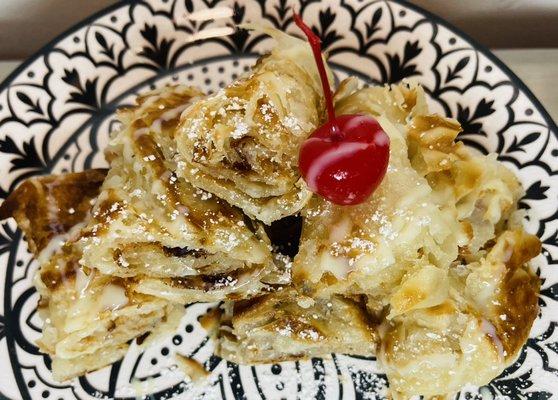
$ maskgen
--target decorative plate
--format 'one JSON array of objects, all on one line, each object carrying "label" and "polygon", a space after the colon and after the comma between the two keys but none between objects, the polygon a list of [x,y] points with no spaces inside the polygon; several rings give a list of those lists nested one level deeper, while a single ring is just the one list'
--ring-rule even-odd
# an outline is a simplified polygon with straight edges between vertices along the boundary
[{"label": "decorative plate", "polygon": [[[437,17],[403,1],[331,0],[327,1],[247,0],[149,0],[121,2],[95,15],[53,41],[15,71],[0,87],[0,198],[4,198],[22,180],[33,175],[74,171],[104,165],[102,149],[115,122],[113,115],[115,108],[131,103],[137,93],[177,81],[215,90],[238,76],[254,62],[256,55],[267,51],[273,42],[264,36],[240,31],[225,36],[237,22],[265,20],[282,30],[296,32],[289,7],[299,8],[305,20],[319,33],[339,79],[351,73],[371,83],[395,82],[405,78],[417,79],[425,88],[435,111],[459,119],[464,129],[461,139],[482,152],[495,152],[520,177],[527,192],[520,206],[527,211],[526,226],[543,240],[544,252],[535,262],[543,283],[540,300],[541,310],[528,342],[516,363],[486,387],[469,389],[456,397],[460,399],[549,399],[558,392],[558,137],[558,128],[524,84],[492,54]],[[336,355],[326,359],[239,368],[212,355],[213,343],[206,337],[197,319],[210,305],[195,304],[188,307],[180,329],[165,342],[141,352],[133,346],[122,362],[62,385],[52,381],[49,358],[39,352],[34,343],[40,333],[41,322],[35,310],[38,298],[31,281],[37,266],[12,221],[2,224],[0,230],[0,354],[0,399],[52,399],[135,398],[141,393],[156,399],[171,397],[209,399],[386,399],[387,381],[373,359]],[[213,372],[206,385],[192,386],[175,366],[174,353],[192,356]],[[213,12],[198,12],[213,7]]]}]

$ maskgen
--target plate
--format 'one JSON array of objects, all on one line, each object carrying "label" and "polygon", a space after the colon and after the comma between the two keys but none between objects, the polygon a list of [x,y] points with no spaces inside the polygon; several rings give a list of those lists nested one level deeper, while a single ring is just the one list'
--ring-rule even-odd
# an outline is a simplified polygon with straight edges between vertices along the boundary
[{"label": "plate", "polygon": [[[543,281],[540,300],[541,310],[529,340],[516,362],[485,388],[471,388],[456,397],[464,399],[547,399],[558,392],[558,221],[558,129],[533,95],[510,70],[489,52],[439,18],[403,1],[331,1],[243,0],[150,0],[121,2],[97,14],[56,39],[20,67],[0,86],[0,198],[4,198],[22,180],[33,175],[74,171],[105,165],[102,150],[109,133],[117,124],[113,115],[115,108],[133,103],[134,95],[166,84],[180,82],[216,90],[247,70],[258,55],[270,49],[272,41],[262,35],[237,31],[227,36],[235,23],[265,20],[280,29],[296,33],[289,6],[300,10],[305,20],[320,33],[338,79],[353,74],[373,84],[413,79],[424,85],[434,111],[459,119],[463,127],[462,141],[482,152],[495,152],[520,178],[527,192],[520,204],[527,212],[526,226],[543,240],[544,252],[534,263]],[[122,362],[62,385],[51,380],[49,357],[40,353],[34,343],[40,333],[41,322],[35,310],[38,297],[31,282],[37,266],[12,220],[0,226],[0,296],[3,300],[0,310],[0,399],[51,399],[136,398],[139,392],[158,400],[171,397],[209,399],[385,399],[387,380],[375,360],[341,355],[299,362],[240,367],[212,356],[213,345],[196,319],[214,305],[196,304],[188,306],[179,330],[171,338],[141,353],[134,344]],[[206,385],[192,386],[175,366],[174,353],[193,357],[213,372]]]}]

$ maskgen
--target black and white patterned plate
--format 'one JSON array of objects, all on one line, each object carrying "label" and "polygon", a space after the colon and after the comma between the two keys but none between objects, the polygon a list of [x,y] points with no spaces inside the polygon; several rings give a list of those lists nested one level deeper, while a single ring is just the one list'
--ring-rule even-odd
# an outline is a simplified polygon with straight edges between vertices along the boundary
[{"label": "black and white patterned plate", "polygon": [[[438,18],[403,1],[333,0],[329,1],[267,0],[149,0],[122,2],[95,15],[51,43],[15,71],[0,87],[0,198],[4,198],[21,180],[34,175],[78,170],[104,165],[101,149],[115,123],[113,112],[117,107],[131,103],[136,94],[168,83],[181,82],[216,90],[239,75],[273,43],[262,35],[239,31],[222,37],[235,23],[265,20],[283,30],[296,33],[289,7],[300,9],[305,20],[320,34],[338,78],[351,74],[373,83],[395,82],[405,78],[415,79],[424,85],[435,111],[457,118],[465,128],[461,140],[483,152],[494,152],[520,176],[527,193],[520,206],[527,210],[526,226],[544,241],[544,253],[535,261],[542,280],[541,311],[528,342],[517,362],[486,387],[472,388],[457,397],[461,399],[550,399],[558,393],[558,173],[558,129],[540,104],[518,78],[493,55]],[[381,399],[386,397],[386,379],[374,360],[338,355],[328,359],[241,368],[212,356],[212,347],[197,319],[210,305],[196,304],[189,307],[176,335],[142,353],[134,345],[122,362],[62,385],[51,380],[49,358],[39,352],[34,342],[40,334],[41,322],[35,311],[37,296],[31,281],[37,266],[11,220],[0,227],[0,395],[0,399],[75,399],[109,398],[132,399],[143,393],[153,398],[216,399]],[[206,385],[193,387],[176,368],[174,354],[188,355],[205,364],[212,373]],[[213,8],[214,20],[207,20],[207,8]]]}]

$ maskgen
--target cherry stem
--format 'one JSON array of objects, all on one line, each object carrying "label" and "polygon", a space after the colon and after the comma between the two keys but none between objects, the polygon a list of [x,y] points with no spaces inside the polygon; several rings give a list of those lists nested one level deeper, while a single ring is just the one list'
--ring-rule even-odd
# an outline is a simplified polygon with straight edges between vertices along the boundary
[{"label": "cherry stem", "polygon": [[[311,47],[317,66],[321,81],[324,94],[329,121],[333,122],[335,115],[331,91],[321,52],[321,39],[305,24],[300,15],[293,13],[295,23],[303,32],[306,36]],[[341,135],[336,124],[333,124],[332,129],[332,136],[335,138]]]}]

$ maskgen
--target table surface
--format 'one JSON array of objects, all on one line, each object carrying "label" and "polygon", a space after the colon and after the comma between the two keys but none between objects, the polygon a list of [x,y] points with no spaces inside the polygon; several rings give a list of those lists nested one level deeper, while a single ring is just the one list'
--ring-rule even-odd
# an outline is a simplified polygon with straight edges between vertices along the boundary
[{"label": "table surface", "polygon": [[[504,50],[495,50],[494,53],[512,70],[516,73],[531,90],[547,110],[554,120],[558,122],[558,49],[520,49]],[[19,65],[21,61],[0,61],[0,82],[12,71]]]}]

